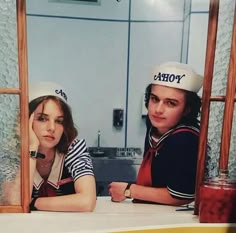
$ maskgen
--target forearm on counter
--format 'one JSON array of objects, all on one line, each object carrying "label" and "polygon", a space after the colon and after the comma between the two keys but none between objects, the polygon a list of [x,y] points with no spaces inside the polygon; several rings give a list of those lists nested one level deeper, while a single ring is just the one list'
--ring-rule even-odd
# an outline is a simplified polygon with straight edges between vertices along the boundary
[{"label": "forearm on counter", "polygon": [[95,180],[94,176],[88,175],[86,175],[79,178],[74,182],[75,190],[76,194],[70,194],[61,196],[51,197],[41,197],[37,199],[34,205],[35,208],[39,210],[48,211],[67,211],[86,212],[90,212],[94,210],[96,203],[96,189]]},{"label": "forearm on counter", "polygon": [[130,188],[132,198],[150,202],[160,203],[162,204],[175,205],[177,206],[187,204],[191,202],[192,202],[192,200],[188,200],[178,199],[171,196],[167,188],[163,188],[149,187],[133,184],[132,184]]},{"label": "forearm on counter", "polygon": [[86,195],[78,193],[74,194],[60,196],[52,197],[43,197],[37,198],[37,199],[34,206],[37,210],[48,211],[61,211],[82,212],[90,212],[94,210],[96,202],[96,198],[95,198],[91,195]]}]

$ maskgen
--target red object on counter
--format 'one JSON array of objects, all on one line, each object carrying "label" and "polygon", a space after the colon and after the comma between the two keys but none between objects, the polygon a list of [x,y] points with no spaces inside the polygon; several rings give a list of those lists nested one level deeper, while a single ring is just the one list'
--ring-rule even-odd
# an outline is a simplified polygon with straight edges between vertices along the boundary
[{"label": "red object on counter", "polygon": [[200,194],[199,215],[199,219],[200,223],[236,223],[236,180],[231,180],[228,178],[217,177],[219,178],[210,179],[204,182],[204,183],[200,188]]}]

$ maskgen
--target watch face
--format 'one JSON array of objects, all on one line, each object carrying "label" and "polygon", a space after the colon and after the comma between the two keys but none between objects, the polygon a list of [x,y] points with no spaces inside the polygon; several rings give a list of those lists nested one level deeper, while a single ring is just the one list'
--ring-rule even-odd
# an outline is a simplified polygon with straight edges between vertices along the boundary
[{"label": "watch face", "polygon": [[125,190],[125,194],[124,192],[125,196],[126,197],[131,197],[130,189]]},{"label": "watch face", "polygon": [[30,151],[29,154],[30,152],[30,157],[35,158],[37,158],[37,152],[35,151]]}]

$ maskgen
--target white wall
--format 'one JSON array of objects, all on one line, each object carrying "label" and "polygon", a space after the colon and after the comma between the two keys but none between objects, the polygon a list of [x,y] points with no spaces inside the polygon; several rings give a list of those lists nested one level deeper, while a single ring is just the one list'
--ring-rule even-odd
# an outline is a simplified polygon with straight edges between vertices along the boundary
[{"label": "white wall", "polygon": [[[183,51],[183,36],[184,0],[131,0],[123,0],[119,2],[111,0],[101,0],[101,6],[58,3],[53,3],[46,0],[27,0],[27,24],[28,44],[29,80],[54,80],[64,85],[69,92],[70,103],[72,107],[75,120],[81,137],[86,139],[88,146],[95,146],[97,142],[97,131],[101,129],[101,146],[128,146],[143,147],[145,131],[145,125],[141,115],[142,97],[149,79],[149,73],[152,66],[168,60],[181,61],[181,55]],[[204,49],[206,41],[204,27],[196,25],[199,19],[191,20],[191,24],[194,28],[190,31],[189,50],[185,47],[184,53],[188,52],[188,59],[199,71],[203,71]],[[112,114],[113,108],[123,108],[127,119],[127,127],[124,123],[123,129],[117,130],[112,125]],[[200,39],[203,47],[194,47]],[[203,15],[198,15],[200,19]]]},{"label": "white wall", "polygon": [[209,0],[193,0],[192,2],[191,13],[190,12],[191,18],[190,23],[189,40],[188,59],[188,63],[194,67],[199,73],[204,74],[205,59],[206,47],[206,42],[208,26],[208,18],[209,4]]}]

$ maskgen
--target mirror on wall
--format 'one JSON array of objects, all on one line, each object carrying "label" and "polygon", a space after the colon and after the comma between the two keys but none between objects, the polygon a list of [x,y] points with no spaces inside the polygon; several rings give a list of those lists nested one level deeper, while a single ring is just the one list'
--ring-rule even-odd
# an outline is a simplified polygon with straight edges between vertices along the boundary
[{"label": "mirror on wall", "polygon": [[[143,109],[143,95],[149,80],[149,72],[153,66],[165,61],[180,61],[191,64],[198,73],[203,74],[204,70],[209,7],[209,1],[203,0],[124,0],[120,1],[112,0],[101,0],[100,4],[72,3],[70,1],[26,0],[27,21],[28,69],[29,82],[41,80],[51,80],[59,83],[65,87],[80,137],[85,138],[89,147],[96,146],[98,141],[98,132],[100,132],[100,146],[105,147],[135,147],[142,148],[144,143],[145,129],[145,119],[142,115]],[[113,127],[113,111],[120,108],[123,112],[123,123],[121,127]]]}]

